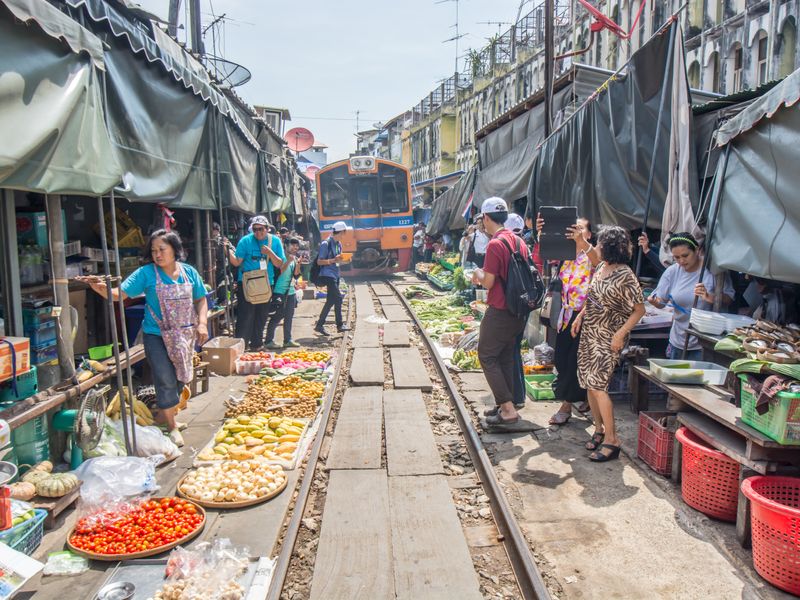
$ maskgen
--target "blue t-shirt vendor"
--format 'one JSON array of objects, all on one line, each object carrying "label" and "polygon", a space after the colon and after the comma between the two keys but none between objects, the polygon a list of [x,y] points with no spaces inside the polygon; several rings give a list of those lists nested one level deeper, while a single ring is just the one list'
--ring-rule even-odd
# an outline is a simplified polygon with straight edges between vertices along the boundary
[{"label": "blue t-shirt vendor", "polygon": [[[156,422],[166,426],[170,437],[179,447],[184,444],[175,417],[183,384],[191,382],[193,374],[192,361],[195,343],[202,345],[208,338],[206,290],[201,277],[194,267],[178,261],[183,257],[183,248],[179,235],[162,229],[151,234],[144,253],[152,262],[139,268],[123,281],[120,287],[111,289],[113,301],[144,295],[146,307],[142,328],[145,353],[152,372],[158,410],[155,415]],[[106,298],[108,289],[103,281],[95,280],[89,284],[95,292]]]},{"label": "blue t-shirt vendor", "polygon": [[253,304],[246,300],[241,282],[245,272],[263,269],[267,270],[270,283],[273,288],[278,275],[285,260],[285,254],[281,238],[268,232],[269,222],[265,216],[257,215],[251,221],[250,228],[252,232],[241,239],[236,246],[235,252],[229,249],[229,260],[232,265],[239,267],[237,291],[237,316],[235,336],[244,340],[248,350],[257,350],[262,347],[264,330],[267,322],[269,303]]}]

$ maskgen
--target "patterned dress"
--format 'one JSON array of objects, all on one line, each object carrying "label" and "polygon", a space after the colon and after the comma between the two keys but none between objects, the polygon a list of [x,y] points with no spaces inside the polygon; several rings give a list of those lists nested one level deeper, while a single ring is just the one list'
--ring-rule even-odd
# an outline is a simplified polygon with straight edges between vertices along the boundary
[{"label": "patterned dress", "polygon": [[[618,269],[601,279],[594,277],[590,285],[585,305],[578,356],[578,376],[581,387],[593,390],[606,390],[614,372],[620,361],[620,354],[611,350],[612,337],[618,331],[631,315],[635,306],[644,302],[643,294],[638,281],[632,270],[627,266]],[[602,272],[603,262],[597,268],[598,273]]]}]

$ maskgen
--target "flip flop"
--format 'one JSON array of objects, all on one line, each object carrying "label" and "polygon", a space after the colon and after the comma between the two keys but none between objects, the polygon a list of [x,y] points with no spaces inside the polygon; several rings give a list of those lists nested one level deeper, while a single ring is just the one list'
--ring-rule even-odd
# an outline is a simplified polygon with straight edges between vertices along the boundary
[{"label": "flip flop", "polygon": [[598,447],[600,447],[605,437],[605,434],[597,432],[591,436],[591,440],[584,445],[587,450],[593,451],[597,450]]},{"label": "flip flop", "polygon": [[569,421],[571,417],[571,413],[563,412],[559,410],[550,418],[549,423],[551,425],[564,425]]},{"label": "flip flop", "polygon": [[491,425],[498,426],[511,425],[515,424],[520,421],[520,417],[518,415],[511,419],[504,419],[498,412],[497,414],[488,416],[486,420],[487,425]]},{"label": "flip flop", "polygon": [[610,454],[605,454],[597,450],[590,455],[589,459],[594,462],[607,462],[613,460],[618,459],[621,450],[620,446],[616,446],[609,444],[602,444],[598,447],[601,449],[605,448],[611,450]]}]

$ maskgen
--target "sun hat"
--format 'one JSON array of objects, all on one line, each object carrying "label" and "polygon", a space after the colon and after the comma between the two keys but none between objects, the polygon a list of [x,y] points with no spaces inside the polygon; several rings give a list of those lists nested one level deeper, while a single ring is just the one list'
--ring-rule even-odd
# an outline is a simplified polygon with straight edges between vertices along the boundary
[{"label": "sun hat", "polygon": [[337,233],[346,231],[348,228],[345,222],[341,221],[338,221],[333,224],[332,229],[333,232]]}]

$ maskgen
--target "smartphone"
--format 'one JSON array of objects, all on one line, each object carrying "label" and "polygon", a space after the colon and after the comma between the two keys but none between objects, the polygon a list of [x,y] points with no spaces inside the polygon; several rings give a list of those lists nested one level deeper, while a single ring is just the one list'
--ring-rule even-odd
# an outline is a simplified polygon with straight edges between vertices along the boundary
[{"label": "smartphone", "polygon": [[540,255],[543,260],[571,260],[575,258],[575,242],[566,236],[567,228],[576,224],[577,218],[577,206],[542,206],[539,210],[539,216],[545,221],[540,237]]}]

